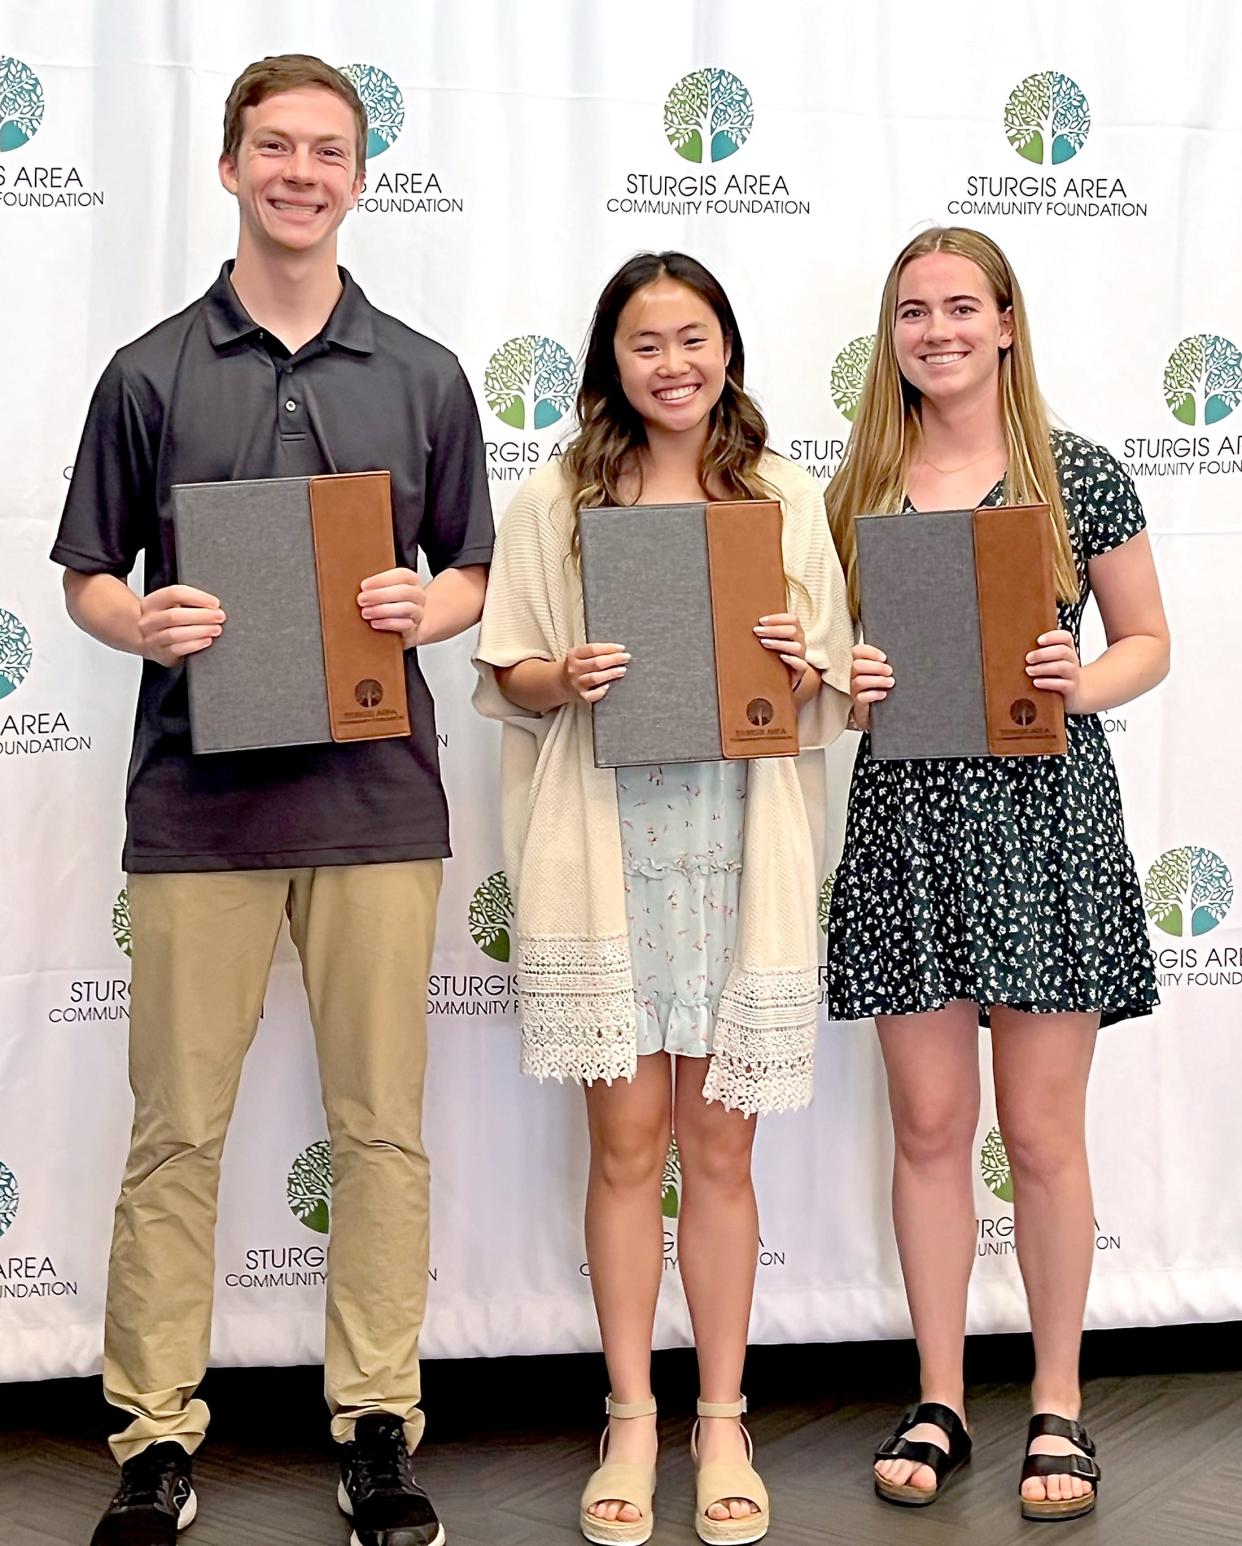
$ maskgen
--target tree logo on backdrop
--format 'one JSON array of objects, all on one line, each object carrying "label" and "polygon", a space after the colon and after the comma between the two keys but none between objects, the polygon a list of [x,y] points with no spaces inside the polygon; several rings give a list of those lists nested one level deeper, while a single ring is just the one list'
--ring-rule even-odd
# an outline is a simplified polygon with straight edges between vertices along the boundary
[{"label": "tree logo on backdrop", "polygon": [[858,408],[874,343],[874,335],[865,335],[853,339],[836,356],[830,373],[830,391],[835,406],[848,421],[853,422]]},{"label": "tree logo on backdrop", "polygon": [[128,957],[132,957],[132,937],[129,900],[127,888],[121,888],[113,905],[111,916],[111,926],[114,939],[119,949]]},{"label": "tree logo on backdrop", "polygon": [[19,1202],[19,1191],[16,1179],[13,1173],[4,1163],[0,1161],[0,1236],[4,1235],[12,1225],[17,1214]]},{"label": "tree logo on backdrop", "polygon": [[332,1158],[328,1139],[323,1139],[311,1144],[297,1156],[288,1174],[286,1196],[291,1213],[307,1228],[319,1234],[329,1233],[332,1189]]},{"label": "tree logo on backdrop", "polygon": [[513,901],[506,873],[497,870],[478,886],[470,902],[468,912],[468,926],[471,937],[482,952],[498,962],[509,962],[511,950],[511,932],[515,917]]},{"label": "tree logo on backdrop", "polygon": [[1200,936],[1212,931],[1225,919],[1233,900],[1233,884],[1231,874],[1223,859],[1210,849],[1197,846],[1185,846],[1166,851],[1149,869],[1143,890],[1144,903],[1149,920],[1162,931],[1175,937]]},{"label": "tree logo on backdrop", "polygon": [[681,1166],[675,1135],[671,1140],[665,1163],[661,1186],[661,1212],[664,1218],[676,1219],[679,1215],[681,1184]]},{"label": "tree logo on backdrop", "polygon": [[1005,1145],[999,1127],[994,1127],[988,1132],[980,1151],[980,1170],[982,1178],[989,1191],[1000,1200],[1011,1205],[1014,1199],[1012,1172]]},{"label": "tree logo on backdrop", "polygon": [[831,906],[834,885],[837,871],[833,869],[825,878],[821,886],[818,896],[818,921],[822,934],[827,935],[829,926]]},{"label": "tree logo on backdrop", "polygon": [[1059,165],[1071,159],[1084,147],[1091,125],[1090,110],[1085,94],[1073,80],[1057,71],[1044,71],[1028,76],[1012,90],[1006,104],[1004,118],[1005,132],[1010,144],[1019,155],[1034,163]]},{"label": "tree logo on backdrop", "polygon": [[20,686],[30,669],[32,662],[32,645],[29,633],[17,616],[0,608],[0,699],[6,697]]},{"label": "tree logo on backdrop", "polygon": [[0,55],[0,153],[19,148],[33,138],[41,126],[44,112],[44,98],[41,82],[28,65],[12,56]]},{"label": "tree logo on backdrop", "polygon": [[404,121],[404,107],[402,94],[396,82],[385,72],[376,66],[362,63],[341,66],[341,72],[353,85],[366,110],[368,127],[366,154],[372,160],[394,145],[401,132]]},{"label": "tree logo on backdrop", "polygon": [[576,391],[576,372],[573,358],[564,347],[549,337],[530,334],[510,338],[491,355],[484,375],[484,392],[490,408],[502,422],[518,430],[548,428],[571,410]]},{"label": "tree logo on backdrop", "polygon": [[731,156],[745,144],[753,126],[754,110],[750,92],[739,77],[721,68],[703,68],[683,76],[670,90],[664,104],[664,129],[669,142],[678,155],[691,163],[716,162]]},{"label": "tree logo on backdrop", "polygon": [[1219,335],[1198,334],[1182,339],[1170,356],[1163,375],[1163,391],[1166,402],[1175,419],[1188,426],[1214,424],[1229,416],[1242,400],[1242,352],[1229,340]]}]

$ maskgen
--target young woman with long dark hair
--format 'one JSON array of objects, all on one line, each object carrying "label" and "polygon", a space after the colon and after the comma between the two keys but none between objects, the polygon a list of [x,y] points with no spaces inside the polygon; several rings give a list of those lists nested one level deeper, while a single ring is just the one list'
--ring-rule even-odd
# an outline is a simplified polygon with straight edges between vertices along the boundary
[{"label": "young woman with long dark hair", "polygon": [[[607,283],[594,314],[577,403],[578,430],[565,455],[527,481],[503,518],[479,645],[479,708],[504,720],[502,768],[506,862],[515,887],[518,984],[525,1070],[584,1083],[591,1150],[585,1231],[591,1280],[611,1386],[602,1463],[583,1492],[579,1525],[591,1542],[643,1542],[650,1536],[657,1441],[649,1355],[662,1265],[661,1176],[674,1129],[683,1173],[678,1255],[699,1361],[696,1530],[705,1542],[755,1542],[769,1527],[766,1493],[751,1464],[741,1384],[759,1238],[750,1160],[758,1113],[809,1101],[817,996],[816,902],[824,796],[822,748],[842,730],[848,708],[850,628],[842,578],[813,480],[768,449],[766,423],[744,387],[744,348],[735,315],[718,281],[695,259],[669,252],[635,256]],[[722,499],[779,499],[789,610],[755,619],[755,634],[786,663],[795,687],[802,756],[603,770],[593,765],[590,709],[628,669],[625,642],[586,639],[575,527],[579,509]],[[668,618],[668,651],[678,650],[679,618]]]}]

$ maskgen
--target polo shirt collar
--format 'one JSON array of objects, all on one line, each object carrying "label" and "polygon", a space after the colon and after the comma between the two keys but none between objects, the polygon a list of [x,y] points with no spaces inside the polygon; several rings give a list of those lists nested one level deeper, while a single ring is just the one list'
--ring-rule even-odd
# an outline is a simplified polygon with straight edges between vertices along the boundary
[{"label": "polo shirt collar", "polygon": [[[320,335],[327,342],[357,354],[371,354],[374,350],[374,331],[370,305],[360,288],[344,268],[339,268],[343,291]],[[220,350],[260,332],[260,327],[247,313],[231,283],[233,260],[227,260],[204,299],[208,335],[214,347]]]}]

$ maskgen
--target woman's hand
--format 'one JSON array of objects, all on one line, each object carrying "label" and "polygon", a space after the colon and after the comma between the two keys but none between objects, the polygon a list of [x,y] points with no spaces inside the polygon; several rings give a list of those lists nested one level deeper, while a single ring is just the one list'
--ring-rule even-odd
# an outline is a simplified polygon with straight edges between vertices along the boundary
[{"label": "woman's hand", "polygon": [[789,670],[796,691],[810,665],[806,660],[806,642],[803,627],[795,614],[786,613],[768,615],[760,618],[753,631],[766,649],[777,652]]},{"label": "woman's hand", "polygon": [[1082,669],[1072,635],[1067,630],[1056,630],[1038,636],[1037,648],[1026,655],[1026,671],[1032,680],[1032,685],[1042,690],[1059,693],[1064,697],[1066,712],[1076,713],[1082,673]]},{"label": "woman's hand", "polygon": [[562,679],[569,701],[578,698],[587,703],[593,703],[603,698],[612,682],[624,676],[631,657],[620,645],[611,643],[586,643],[570,649],[561,664]]},{"label": "woman's hand", "polygon": [[883,700],[894,685],[893,671],[882,651],[870,644],[860,643],[853,646],[850,679],[850,693],[852,704],[852,716],[855,724],[862,732],[869,729],[871,704]]}]

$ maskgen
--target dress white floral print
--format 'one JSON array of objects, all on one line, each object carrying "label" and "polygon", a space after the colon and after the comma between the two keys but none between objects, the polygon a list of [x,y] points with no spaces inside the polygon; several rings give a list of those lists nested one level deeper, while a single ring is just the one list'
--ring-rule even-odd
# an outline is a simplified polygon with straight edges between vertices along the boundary
[{"label": "dress white floral print", "polygon": [[663,1050],[685,1056],[710,1056],[715,1015],[733,959],[743,843],[747,767],[744,760],[618,768],[616,776],[627,915],[634,982],[639,1056]]},{"label": "dress white floral print", "polygon": [[[1124,831],[1119,788],[1107,739],[1096,715],[1068,715],[1066,756],[876,761],[862,736],[850,792],[844,852],[832,892],[827,963],[829,1013],[837,1020],[932,1011],[959,997],[979,1003],[984,1024],[989,1004],[1003,1004],[1034,1013],[1100,1011],[1102,1025],[1149,1013],[1159,1000],[1140,889]],[[1059,606],[1059,625],[1077,638],[1088,591],[1086,563],[1142,531],[1146,522],[1132,481],[1109,452],[1076,435],[1056,430],[1053,447],[1081,591],[1079,600]],[[998,483],[984,503],[1001,504],[1004,486]]]}]

